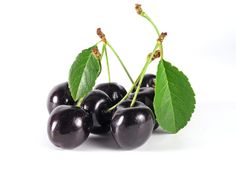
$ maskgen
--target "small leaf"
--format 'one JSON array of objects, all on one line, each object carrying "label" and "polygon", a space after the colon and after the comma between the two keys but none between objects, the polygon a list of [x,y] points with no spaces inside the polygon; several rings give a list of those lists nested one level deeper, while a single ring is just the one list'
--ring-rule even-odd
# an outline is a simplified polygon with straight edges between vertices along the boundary
[{"label": "small leaf", "polygon": [[69,76],[69,86],[72,97],[75,101],[76,101],[85,96],[90,92],[95,84],[95,82],[101,71],[101,69],[100,60],[93,54],[93,50],[91,50],[97,46],[93,46],[93,47],[83,50],[76,58],[70,69]]},{"label": "small leaf", "polygon": [[156,78],[156,83],[154,103],[154,107],[157,121],[163,129],[171,133],[176,133],[181,129],[186,126],[187,122],[190,120],[191,116],[194,111],[195,107],[195,95],[193,90],[187,78],[184,73],[180,71],[170,63],[162,59],[159,63]]}]

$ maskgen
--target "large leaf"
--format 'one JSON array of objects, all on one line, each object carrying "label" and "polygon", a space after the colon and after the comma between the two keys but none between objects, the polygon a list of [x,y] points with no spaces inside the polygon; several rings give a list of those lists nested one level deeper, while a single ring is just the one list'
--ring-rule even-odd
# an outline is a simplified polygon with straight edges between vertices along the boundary
[{"label": "large leaf", "polygon": [[157,121],[163,129],[171,133],[176,133],[181,129],[186,126],[187,122],[190,120],[191,116],[194,111],[195,107],[195,95],[193,90],[189,82],[187,77],[185,76],[183,72],[179,71],[176,67],[173,66],[168,62],[162,59],[159,63],[156,78],[156,83],[154,103],[154,107]]},{"label": "large leaf", "polygon": [[71,67],[69,75],[69,86],[71,94],[74,100],[76,101],[85,96],[90,92],[95,84],[95,82],[101,71],[101,67],[99,59],[93,54],[93,50],[92,50],[95,46],[92,47],[84,50],[79,54],[74,62]]}]

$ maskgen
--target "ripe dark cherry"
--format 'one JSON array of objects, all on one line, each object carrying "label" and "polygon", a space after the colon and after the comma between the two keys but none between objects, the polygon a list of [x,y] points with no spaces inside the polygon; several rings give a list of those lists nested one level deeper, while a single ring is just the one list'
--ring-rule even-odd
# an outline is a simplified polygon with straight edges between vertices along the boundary
[{"label": "ripe dark cherry", "polygon": [[84,110],[80,108],[71,106],[63,105],[62,105],[55,108],[50,115],[47,128],[49,138],[52,143],[56,146],[67,149],[71,149],[76,147],[82,144],[87,138],[89,134],[92,127],[92,119],[90,115]]},{"label": "ripe dark cherry", "polygon": [[110,124],[112,116],[112,112],[107,112],[107,111],[111,106],[112,108],[112,102],[108,95],[102,91],[100,90],[93,90],[85,97],[81,104],[81,107],[85,110],[91,114],[93,122],[93,127],[91,131],[91,133],[98,134],[105,134],[109,132],[110,130]]},{"label": "ripe dark cherry", "polygon": [[118,106],[116,111],[113,116],[112,120],[111,125],[112,134],[115,140],[120,147],[126,149],[133,149],[138,147],[144,144],[151,135],[154,127],[154,116],[151,110],[146,106],[142,103],[137,101],[133,107],[130,107],[131,101],[127,100],[122,103]]},{"label": "ripe dark cherry", "polygon": [[155,88],[155,80],[156,76],[152,74],[146,74],[143,79],[141,86],[142,87],[150,87]]},{"label": "ripe dark cherry", "polygon": [[[144,87],[140,88],[140,90],[137,96],[137,101],[139,101],[143,103],[151,109],[154,114],[155,114],[153,104],[154,97],[155,91],[154,93],[154,88],[150,87]],[[132,100],[134,96],[134,93],[132,93],[131,95],[130,93],[129,100]],[[158,128],[159,126],[157,122],[155,124],[154,130]]]},{"label": "ripe dark cherry", "polygon": [[74,105],[75,103],[72,97],[71,96],[68,86],[68,83],[66,82],[61,84],[60,84],[54,87],[51,91],[48,96],[47,103],[48,112],[51,113],[53,109],[54,109],[58,106],[63,105]]},{"label": "ripe dark cherry", "polygon": [[97,85],[95,88],[95,89],[100,90],[104,92],[109,96],[112,101],[113,106],[114,105],[120,101],[126,94],[127,93],[124,87],[116,83],[104,83]]}]

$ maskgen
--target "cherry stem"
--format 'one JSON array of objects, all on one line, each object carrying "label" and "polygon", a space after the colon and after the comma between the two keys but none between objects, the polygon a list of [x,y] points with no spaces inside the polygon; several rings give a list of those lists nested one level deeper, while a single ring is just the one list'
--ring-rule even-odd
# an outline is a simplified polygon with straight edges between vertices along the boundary
[{"label": "cherry stem", "polygon": [[[142,12],[140,15],[149,21],[150,23],[154,28],[159,38],[161,34],[159,30],[153,20],[143,11]],[[160,49],[160,58],[163,59],[164,58],[163,47],[162,43],[160,42],[158,42],[158,45]]]},{"label": "cherry stem", "polygon": [[139,76],[132,86],[130,90],[129,89],[129,93],[128,91],[127,94],[116,104],[107,110],[107,112],[109,112],[113,110],[114,109],[126,99],[127,99],[130,94],[131,94],[133,90],[136,86],[139,81],[141,75],[139,75]]},{"label": "cherry stem", "polygon": [[115,55],[122,66],[127,75],[130,80],[133,85],[134,83],[134,82],[131,76],[128,71],[123,62],[116,51],[114,49],[108,41],[106,41],[107,46],[110,48]]},{"label": "cherry stem", "polygon": [[160,43],[159,41],[160,54],[161,61],[164,57],[163,48],[163,46],[161,42]]},{"label": "cherry stem", "polygon": [[144,12],[143,11],[140,15],[149,21],[154,28],[156,32],[158,34],[158,38],[159,37],[161,33],[160,32],[152,19]]},{"label": "cherry stem", "polygon": [[141,7],[139,7],[141,11],[142,12],[137,14],[139,14],[143,17],[149,21],[154,28],[158,36],[158,39],[154,49],[152,53],[147,58],[146,64],[145,65],[142,71],[141,70],[141,74],[138,86],[135,92],[135,94],[133,98],[130,106],[132,107],[135,103],[139,92],[140,90],[141,85],[146,72],[149,65],[152,61],[153,60],[153,56],[154,56],[157,49],[160,48],[160,58],[163,59],[163,48],[162,43],[159,39],[161,35],[161,34],[157,27],[151,18],[142,10],[141,5],[138,5]]},{"label": "cherry stem", "polygon": [[131,103],[131,107],[135,104],[137,97],[138,94],[143,80],[145,74],[149,65],[152,61],[153,57],[155,53],[158,48],[159,46],[160,48],[160,43],[158,40],[157,42],[151,54],[151,55],[148,56],[145,65],[142,70],[135,82],[133,84],[131,88],[127,94],[115,105],[107,110],[108,112],[113,110],[114,109],[126,99],[127,99],[130,94],[131,94],[133,90],[136,86],[138,83],[138,86],[135,92],[135,94],[133,98]]},{"label": "cherry stem", "polygon": [[109,83],[111,82],[110,69],[108,57],[106,45],[104,43],[105,47],[105,52],[106,62],[108,75],[108,79]]},{"label": "cherry stem", "polygon": [[152,59],[148,57],[144,67],[141,73],[141,75],[137,88],[135,92],[135,94],[132,100],[130,107],[133,107],[134,103],[135,104],[137,97],[138,94],[140,90],[143,79],[149,65],[152,61]]},{"label": "cherry stem", "polygon": [[101,59],[103,58],[105,52],[106,44],[103,44],[102,50]]},{"label": "cherry stem", "polygon": [[110,74],[110,68],[108,58],[106,45],[104,42],[102,49],[101,59],[102,58],[103,58],[105,52],[106,61],[108,76],[108,80],[110,84],[111,80],[110,77],[111,79]]},{"label": "cherry stem", "polygon": [[135,104],[138,94],[140,90],[143,79],[150,63],[153,61],[153,57],[155,53],[159,46],[159,43],[157,42],[155,47],[154,48],[152,53],[150,54],[152,55],[148,55],[147,60],[144,67],[141,72],[140,76],[139,77],[139,83],[135,92],[135,94],[132,100],[130,107],[131,107]]},{"label": "cherry stem", "polygon": [[132,103],[134,104],[136,101],[137,95],[140,89],[141,85],[142,82],[147,69],[149,65],[152,61],[152,59],[158,47],[158,45],[157,43],[152,53],[147,59],[147,61],[141,72],[136,80],[129,91],[118,103],[107,110],[107,112],[109,112],[113,110],[114,109],[126,99],[127,99],[130,94],[131,94],[133,90],[136,86],[138,83],[137,91],[136,89],[134,97],[131,103],[132,106],[131,107],[133,106]]}]

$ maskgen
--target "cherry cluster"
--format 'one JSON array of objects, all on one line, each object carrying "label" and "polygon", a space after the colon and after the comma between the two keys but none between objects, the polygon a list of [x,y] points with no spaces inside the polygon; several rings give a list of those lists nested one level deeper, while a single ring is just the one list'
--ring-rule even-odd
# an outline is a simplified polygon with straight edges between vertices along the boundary
[{"label": "cherry cluster", "polygon": [[143,79],[140,90],[137,96],[134,106],[130,107],[134,94],[135,93],[131,93],[128,98],[123,101],[113,110],[109,111],[110,108],[120,102],[124,98],[127,93],[124,87],[116,83],[111,82],[109,83],[103,83],[96,86],[82,101],[79,107],[77,102],[75,102],[71,96],[67,82],[58,85],[52,89],[48,97],[47,106],[50,115],[47,130],[50,141],[55,145],[59,147],[68,149],[75,148],[82,144],[88,137],[90,133],[102,136],[103,135],[111,133],[119,147],[126,149],[131,149],[136,148],[144,144],[151,135],[154,129],[158,128],[158,124],[155,120],[153,105],[155,80],[155,75],[151,74],[146,74]]}]

